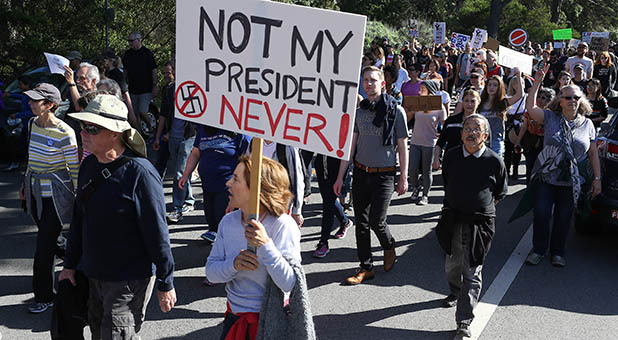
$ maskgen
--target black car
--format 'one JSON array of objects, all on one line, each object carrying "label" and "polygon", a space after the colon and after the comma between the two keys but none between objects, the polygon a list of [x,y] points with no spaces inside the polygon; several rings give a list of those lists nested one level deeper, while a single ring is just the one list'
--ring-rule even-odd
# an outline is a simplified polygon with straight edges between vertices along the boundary
[{"label": "black car", "polygon": [[588,233],[600,231],[609,228],[618,228],[618,114],[614,114],[609,123],[602,124],[601,131],[597,142],[601,167],[602,189],[601,194],[596,197],[592,202],[592,210],[590,214],[586,219],[579,210],[576,214],[575,225],[576,230],[581,233]]},{"label": "black car", "polygon": [[[61,93],[66,95],[67,87],[66,81],[63,75],[50,73],[49,67],[45,66],[46,67],[38,67],[25,72],[24,75],[27,75],[32,78],[32,85],[35,86],[40,83],[49,83],[57,87]],[[21,102],[12,98],[4,98],[5,109],[2,113],[6,117],[1,117],[5,119],[10,114],[21,111]],[[5,87],[3,91],[5,93],[10,93],[19,92],[18,81],[14,80]]]}]

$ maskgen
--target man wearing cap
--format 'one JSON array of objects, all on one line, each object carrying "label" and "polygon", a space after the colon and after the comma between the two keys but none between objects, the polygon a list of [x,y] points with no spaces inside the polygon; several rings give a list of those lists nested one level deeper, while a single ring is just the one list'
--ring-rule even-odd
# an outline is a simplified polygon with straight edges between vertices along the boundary
[{"label": "man wearing cap", "polygon": [[574,67],[580,63],[583,67],[587,79],[591,79],[593,74],[593,61],[589,58],[585,56],[588,49],[588,44],[585,42],[580,42],[577,48],[576,55],[568,58],[565,64],[565,69],[571,73],[572,77],[575,77]]},{"label": "man wearing cap", "polygon": [[82,137],[84,148],[93,154],[83,160],[80,170],[76,202],[73,219],[69,232],[64,268],[58,280],[68,279],[74,284],[74,269],[80,269],[88,277],[90,289],[88,306],[89,322],[94,339],[134,339],[142,324],[146,308],[155,283],[158,289],[157,296],[161,310],[166,313],[175,305],[176,297],[173,282],[174,263],[171,251],[167,224],[165,220],[165,205],[161,179],[152,165],[145,157],[146,149],[144,141],[136,130],[132,129],[127,120],[128,111],[124,103],[113,95],[100,95],[91,101],[83,112],[68,114],[74,119],[78,120],[82,127]]},{"label": "man wearing cap", "polygon": [[158,95],[158,89],[157,66],[152,52],[141,44],[142,38],[141,33],[134,32],[129,35],[128,40],[130,47],[125,53],[123,59],[124,70],[127,78],[129,92],[134,111],[136,115],[148,112],[149,104],[152,99]]},{"label": "man wearing cap", "polygon": [[77,70],[81,62],[82,58],[82,54],[78,51],[73,50],[67,53],[66,57],[69,61],[69,68],[71,68],[71,70]]}]

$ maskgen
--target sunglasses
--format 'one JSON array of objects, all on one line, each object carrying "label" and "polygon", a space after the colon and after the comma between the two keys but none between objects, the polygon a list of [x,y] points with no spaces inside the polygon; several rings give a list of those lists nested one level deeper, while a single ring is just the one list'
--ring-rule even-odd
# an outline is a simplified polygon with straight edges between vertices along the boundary
[{"label": "sunglasses", "polygon": [[469,78],[474,79],[478,79],[481,77],[477,75],[473,75]]},{"label": "sunglasses", "polygon": [[574,100],[579,101],[581,97],[579,96],[563,96],[562,98],[568,101],[570,100]]},{"label": "sunglasses", "polygon": [[80,125],[82,129],[83,130],[87,133],[91,135],[96,135],[100,133],[104,128],[94,125],[88,125],[82,122],[80,122]]}]

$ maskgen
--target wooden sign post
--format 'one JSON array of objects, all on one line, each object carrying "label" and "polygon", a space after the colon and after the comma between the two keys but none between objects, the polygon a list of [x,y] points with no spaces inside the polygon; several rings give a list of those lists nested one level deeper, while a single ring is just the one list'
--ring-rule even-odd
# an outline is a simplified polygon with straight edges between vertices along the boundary
[{"label": "wooden sign post", "polygon": [[[254,137],[252,140],[251,155],[251,162],[252,166],[250,178],[250,194],[248,220],[254,219],[259,220],[260,195],[261,185],[261,169],[262,161],[263,139]],[[257,251],[256,247],[248,242],[247,245],[248,250],[254,253]]]}]

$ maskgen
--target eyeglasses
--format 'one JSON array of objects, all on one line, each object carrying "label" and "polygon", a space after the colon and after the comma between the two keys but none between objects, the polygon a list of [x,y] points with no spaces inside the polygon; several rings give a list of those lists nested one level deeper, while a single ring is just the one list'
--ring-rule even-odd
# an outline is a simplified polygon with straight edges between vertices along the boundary
[{"label": "eyeglasses", "polygon": [[568,101],[570,100],[574,100],[579,101],[581,97],[579,96],[563,96],[562,98]]},{"label": "eyeglasses", "polygon": [[538,99],[544,100],[548,100],[548,101],[552,99],[551,97],[542,95],[541,97],[540,95]]},{"label": "eyeglasses", "polygon": [[83,130],[87,133],[91,135],[96,135],[100,133],[103,128],[95,125],[88,125],[82,122],[80,122],[80,125],[82,129]]},{"label": "eyeglasses", "polygon": [[474,128],[464,127],[463,130],[464,132],[469,133],[480,134],[478,133],[484,132],[484,130],[480,128]]}]

